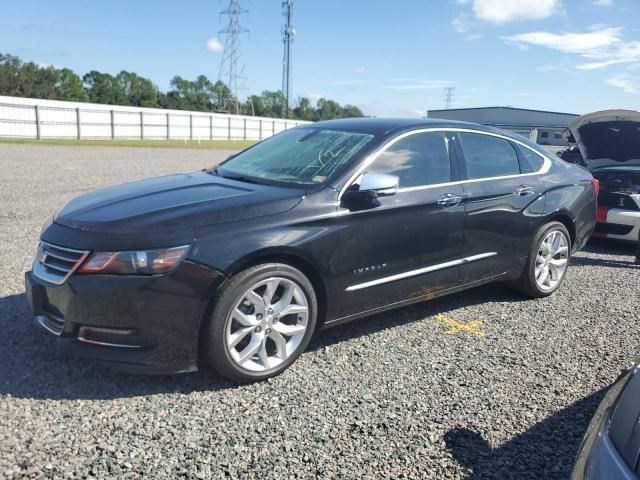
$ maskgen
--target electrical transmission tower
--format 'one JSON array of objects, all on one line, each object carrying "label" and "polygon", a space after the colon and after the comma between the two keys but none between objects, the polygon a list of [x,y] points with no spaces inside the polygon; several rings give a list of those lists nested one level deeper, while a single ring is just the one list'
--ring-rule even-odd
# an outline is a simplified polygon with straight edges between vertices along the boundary
[{"label": "electrical transmission tower", "polygon": [[291,100],[291,92],[292,88],[291,81],[291,70],[292,66],[291,55],[291,46],[296,33],[292,23],[293,7],[293,0],[283,0],[282,4],[284,17],[285,17],[285,24],[283,28],[283,39],[284,47],[282,81],[282,91],[284,98],[284,117],[288,119]]},{"label": "electrical transmission tower", "polygon": [[228,16],[228,22],[227,27],[219,32],[221,38],[225,37],[224,49],[219,72],[219,79],[228,85],[230,92],[230,97],[225,100],[225,104],[221,106],[223,110],[237,114],[241,113],[241,106],[239,100],[240,92],[245,89],[244,65],[242,63],[241,45],[240,38],[241,34],[247,33],[250,31],[240,25],[240,16],[249,12],[242,8],[238,0],[230,0],[227,8],[221,11],[219,15],[224,15]]},{"label": "electrical transmission tower", "polygon": [[451,109],[455,91],[455,87],[447,87],[444,89],[445,93],[445,109]]}]

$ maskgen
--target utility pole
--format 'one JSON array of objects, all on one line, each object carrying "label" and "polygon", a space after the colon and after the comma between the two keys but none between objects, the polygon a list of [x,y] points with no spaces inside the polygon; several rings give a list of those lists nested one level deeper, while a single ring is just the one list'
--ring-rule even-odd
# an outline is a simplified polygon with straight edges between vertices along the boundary
[{"label": "utility pole", "polygon": [[445,109],[451,109],[452,107],[452,103],[455,91],[455,87],[447,87],[444,89],[445,93]]},{"label": "utility pole", "polygon": [[285,24],[283,28],[283,39],[284,47],[282,81],[282,91],[284,98],[284,117],[288,119],[291,100],[291,92],[292,88],[291,81],[291,71],[292,67],[291,52],[291,46],[296,32],[292,24],[293,8],[293,4],[294,0],[283,0],[282,4],[283,10],[283,14],[285,18]]},{"label": "utility pole", "polygon": [[221,38],[225,37],[224,49],[219,72],[219,80],[227,84],[231,93],[231,97],[225,100],[224,110],[237,114],[241,113],[241,108],[239,100],[240,91],[245,89],[244,65],[242,63],[241,45],[240,38],[241,34],[247,33],[250,31],[240,25],[240,16],[249,12],[240,6],[239,0],[229,0],[227,8],[221,11],[219,15],[224,15],[228,16],[228,22],[227,27],[219,32]]}]

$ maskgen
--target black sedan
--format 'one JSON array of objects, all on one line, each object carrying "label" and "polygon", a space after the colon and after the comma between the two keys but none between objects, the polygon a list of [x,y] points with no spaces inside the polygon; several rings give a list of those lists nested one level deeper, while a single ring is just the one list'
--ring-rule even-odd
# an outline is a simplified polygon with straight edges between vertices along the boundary
[{"label": "black sedan", "polygon": [[87,194],[69,202],[43,229],[32,271],[26,273],[27,294],[37,323],[58,337],[61,350],[111,363],[128,371],[167,372],[190,371],[205,363],[229,378],[243,381],[262,379],[282,373],[302,353],[316,329],[495,281],[510,281],[529,296],[540,297],[553,293],[564,281],[570,256],[587,242],[595,225],[596,201],[593,178],[585,169],[563,162],[519,136],[473,124],[428,120],[357,119],[322,122],[289,130],[237,154],[214,169],[135,182]]}]

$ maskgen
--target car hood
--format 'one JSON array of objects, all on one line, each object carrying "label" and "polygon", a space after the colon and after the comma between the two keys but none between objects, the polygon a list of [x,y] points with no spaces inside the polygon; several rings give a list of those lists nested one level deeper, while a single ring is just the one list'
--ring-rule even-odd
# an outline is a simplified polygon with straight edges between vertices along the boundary
[{"label": "car hood", "polygon": [[202,171],[154,178],[120,185],[80,196],[69,202],[56,216],[54,222],[63,226],[93,232],[114,233],[166,232],[247,219],[280,213],[293,208],[302,198],[305,192],[299,189],[252,184],[227,179]]},{"label": "car hood", "polygon": [[589,168],[593,169],[613,165],[628,164],[640,165],[640,112],[628,110],[609,110],[596,112],[581,116],[571,122],[569,127]]}]

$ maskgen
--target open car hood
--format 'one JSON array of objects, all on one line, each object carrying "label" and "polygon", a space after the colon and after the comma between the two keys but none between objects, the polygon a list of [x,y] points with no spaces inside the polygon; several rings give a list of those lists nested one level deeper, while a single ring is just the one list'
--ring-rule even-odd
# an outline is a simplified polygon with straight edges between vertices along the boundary
[{"label": "open car hood", "polygon": [[570,123],[569,127],[578,145],[580,150],[590,169],[614,165],[640,165],[640,112],[629,110],[608,110],[588,114],[579,117]]}]

